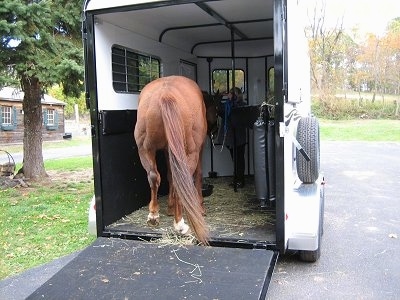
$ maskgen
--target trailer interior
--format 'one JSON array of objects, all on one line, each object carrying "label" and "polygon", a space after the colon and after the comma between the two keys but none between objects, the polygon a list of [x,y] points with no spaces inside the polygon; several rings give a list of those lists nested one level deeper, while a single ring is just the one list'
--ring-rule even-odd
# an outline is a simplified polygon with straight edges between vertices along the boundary
[{"label": "trailer interior", "polygon": [[[99,198],[96,207],[99,235],[148,239],[162,236],[172,226],[172,218],[165,215],[166,192],[168,187],[162,154],[159,159],[163,185],[160,190],[161,215],[159,228],[152,228],[146,225],[147,208],[150,196],[146,173],[141,166],[133,136],[133,130],[136,118],[137,99],[143,82],[150,80],[144,76],[136,81],[124,78],[129,76],[129,55],[133,61],[140,56],[151,59],[152,76],[184,75],[195,80],[203,90],[211,94],[228,91],[233,86],[232,77],[236,75],[235,84],[243,91],[245,100],[250,107],[256,107],[252,115],[242,116],[247,127],[246,158],[246,186],[242,189],[235,189],[229,185],[233,181],[234,164],[227,148],[207,138],[203,155],[204,186],[212,189],[204,192],[212,194],[204,198],[207,212],[206,219],[210,226],[212,243],[238,243],[245,246],[260,245],[273,248],[276,244],[275,186],[270,186],[269,192],[261,197],[257,197],[255,189],[254,167],[259,163],[254,157],[253,123],[258,117],[260,104],[266,103],[268,93],[273,93],[274,75],[274,8],[274,1],[253,0],[249,3],[238,0],[228,1],[171,1],[150,3],[110,10],[95,14],[87,23],[94,22],[96,42],[93,53],[88,54],[93,59],[95,74],[87,74],[88,79],[97,78],[96,91],[89,91],[88,104],[94,114],[94,126],[93,130],[96,158],[95,177],[100,179],[96,185],[96,193]],[[266,116],[265,120],[269,126],[271,141],[270,151],[274,151],[274,137],[276,129],[273,125],[273,117]],[[275,174],[271,171],[270,178],[264,177],[265,183],[275,183]],[[275,170],[275,159],[270,159],[271,170]],[[128,66],[120,66],[128,61]]]}]

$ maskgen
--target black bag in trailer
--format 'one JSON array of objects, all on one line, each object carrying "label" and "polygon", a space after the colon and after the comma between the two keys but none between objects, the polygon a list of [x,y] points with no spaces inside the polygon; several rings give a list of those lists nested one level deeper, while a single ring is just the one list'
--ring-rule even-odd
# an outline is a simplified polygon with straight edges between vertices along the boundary
[{"label": "black bag in trailer", "polygon": [[254,136],[253,142],[254,154],[254,167],[255,189],[257,199],[260,201],[261,206],[273,206],[275,203],[275,179],[274,175],[275,170],[274,161],[275,155],[274,146],[274,121],[268,121],[267,123],[260,117],[254,124],[253,128]]}]

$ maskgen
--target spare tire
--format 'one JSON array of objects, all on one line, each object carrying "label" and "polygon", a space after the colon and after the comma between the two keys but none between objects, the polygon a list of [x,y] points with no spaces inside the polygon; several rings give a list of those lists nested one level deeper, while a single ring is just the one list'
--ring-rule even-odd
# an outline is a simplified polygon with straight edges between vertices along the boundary
[{"label": "spare tire", "polygon": [[314,117],[302,117],[299,121],[297,129],[296,138],[299,143],[310,158],[309,162],[297,148],[296,153],[296,161],[297,173],[300,180],[304,183],[314,183],[318,179],[320,170],[320,142],[319,125],[318,120]]}]

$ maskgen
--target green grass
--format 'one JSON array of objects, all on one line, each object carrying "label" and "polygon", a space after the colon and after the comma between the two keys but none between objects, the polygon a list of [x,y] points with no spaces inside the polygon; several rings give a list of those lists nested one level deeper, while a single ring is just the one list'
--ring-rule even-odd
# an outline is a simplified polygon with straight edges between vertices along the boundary
[{"label": "green grass", "polygon": [[[0,230],[1,234],[0,245],[0,279],[16,274],[35,266],[45,263],[83,248],[90,244],[95,238],[89,235],[87,229],[88,208],[93,192],[93,178],[83,178],[72,181],[56,180],[39,183],[34,183],[28,188],[11,188],[4,190],[0,190]],[[60,160],[45,161],[46,171],[55,170],[78,170],[84,168],[91,168],[91,157],[82,157]]]},{"label": "green grass", "polygon": [[63,159],[60,159],[48,160],[44,162],[45,168],[47,170],[54,170],[71,171],[79,169],[85,169],[92,168],[92,157],[90,156],[84,156],[82,157],[75,157]]},{"label": "green grass", "polygon": [[[43,149],[62,148],[84,145],[90,145],[91,143],[91,137],[89,136],[79,136],[73,138],[69,140],[49,141],[44,141],[42,145]],[[22,153],[23,151],[23,146],[22,142],[17,144],[0,144],[0,149],[5,150],[11,153]]]},{"label": "green grass", "polygon": [[331,120],[324,120],[319,119],[320,123],[320,128],[321,140],[340,141],[389,141],[400,142],[400,120],[337,120],[339,121]]}]

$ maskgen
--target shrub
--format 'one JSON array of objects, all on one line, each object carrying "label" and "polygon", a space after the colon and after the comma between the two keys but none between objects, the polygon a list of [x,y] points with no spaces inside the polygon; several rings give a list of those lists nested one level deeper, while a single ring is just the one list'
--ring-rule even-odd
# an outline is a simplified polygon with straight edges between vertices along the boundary
[{"label": "shrub", "polygon": [[391,100],[386,102],[380,101],[375,101],[375,102],[363,100],[364,101],[354,100],[355,99],[350,100],[335,98],[328,100],[322,100],[315,98],[312,101],[312,110],[315,115],[320,118],[330,119],[334,120],[365,119],[400,119],[400,115],[396,116],[396,101]]}]

